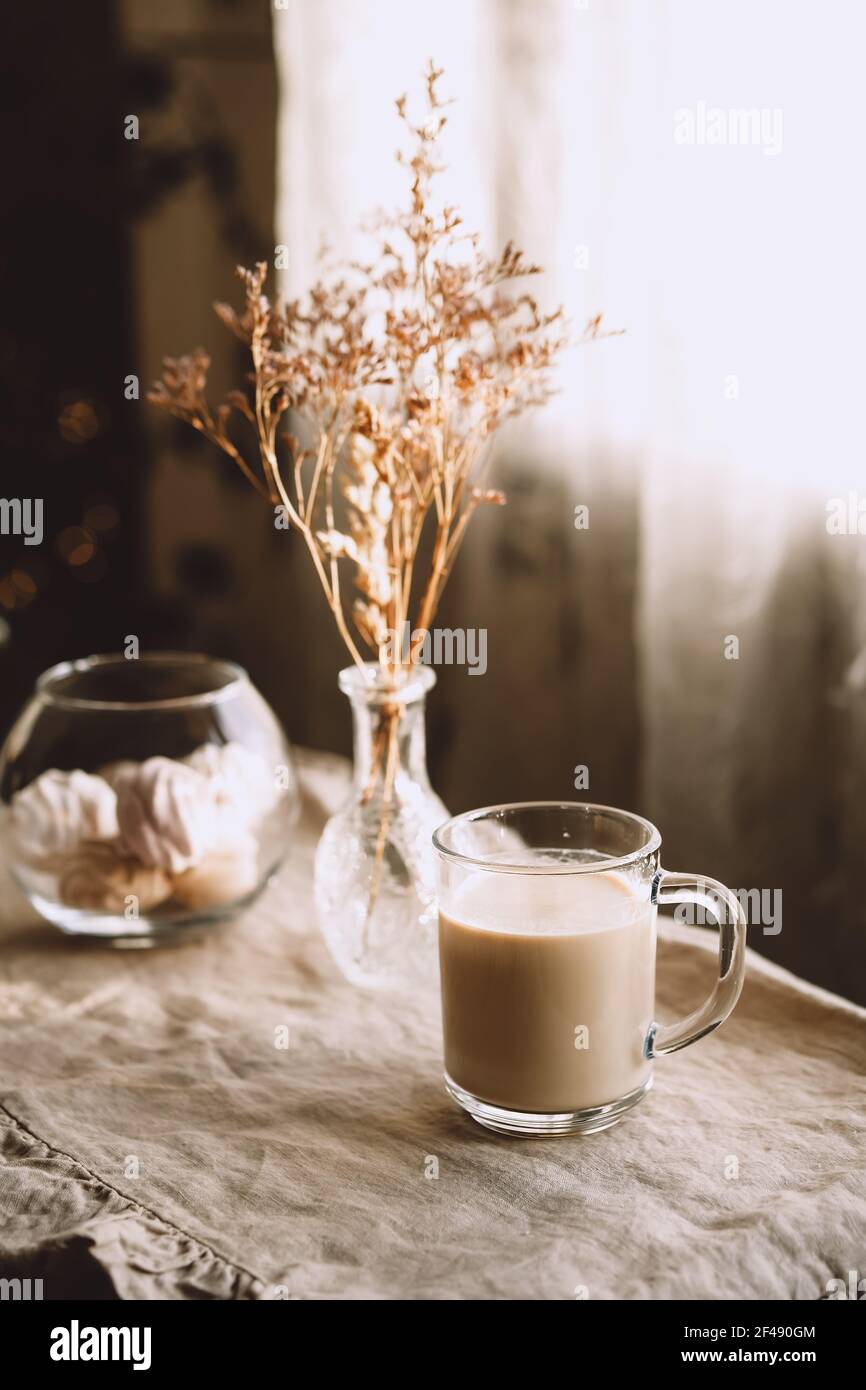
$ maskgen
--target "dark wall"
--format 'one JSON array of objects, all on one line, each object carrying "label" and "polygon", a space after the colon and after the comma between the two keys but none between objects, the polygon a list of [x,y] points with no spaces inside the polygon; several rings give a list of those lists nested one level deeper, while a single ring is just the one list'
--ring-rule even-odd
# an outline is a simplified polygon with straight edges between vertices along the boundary
[{"label": "dark wall", "polygon": [[[255,0],[211,0],[192,11],[100,0],[74,5],[53,1],[7,9],[0,46],[0,116],[4,165],[0,203],[0,499],[43,499],[43,540],[28,546],[21,534],[0,534],[0,730],[5,731],[41,670],[59,660],[121,647],[127,633],[137,634],[143,649],[208,645],[198,612],[202,593],[219,595],[223,568],[219,547],[185,543],[173,553],[171,583],[158,573],[160,544],[180,506],[176,489],[154,489],[161,461],[173,448],[185,469],[201,468],[203,451],[192,431],[156,415],[143,399],[159,361],[146,337],[145,307],[164,305],[158,353],[186,350],[212,329],[211,299],[233,293],[232,266],[268,253],[272,240],[274,108],[264,103],[259,130],[235,95],[252,71],[274,76],[268,10]],[[200,259],[202,219],[207,239],[225,259],[224,271],[207,275],[201,304],[180,303],[176,284],[185,264]],[[168,228],[159,244],[164,274],[154,272],[152,227]],[[225,482],[224,459],[203,460]],[[129,115],[139,118],[138,139],[127,139]],[[128,399],[130,375],[138,378],[139,399]],[[254,179],[257,198],[245,196]]]},{"label": "dark wall", "polygon": [[21,535],[0,535],[0,615],[8,628],[0,659],[0,718],[5,726],[39,669],[68,655],[115,642],[117,629],[135,618],[140,538],[132,522],[142,485],[142,460],[133,407],[124,400],[123,378],[134,362],[128,235],[124,210],[123,69],[112,4],[91,0],[87,5],[7,6],[0,75],[4,171],[0,192],[0,495],[6,499],[44,499],[42,544],[25,546]]}]

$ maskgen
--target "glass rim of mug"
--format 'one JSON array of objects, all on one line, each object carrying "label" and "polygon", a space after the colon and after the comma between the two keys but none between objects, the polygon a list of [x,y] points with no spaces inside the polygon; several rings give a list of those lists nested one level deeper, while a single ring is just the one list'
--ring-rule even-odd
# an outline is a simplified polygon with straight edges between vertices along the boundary
[{"label": "glass rim of mug", "polygon": [[[43,702],[63,709],[94,710],[117,712],[182,709],[212,705],[233,697],[241,687],[249,684],[249,676],[245,669],[233,661],[199,652],[161,650],[143,654],[133,659],[114,653],[99,653],[76,659],[59,662],[45,670],[36,680],[35,692]],[[209,683],[205,689],[176,696],[136,699],[95,698],[81,694],[67,694],[57,686],[75,676],[84,676],[113,666],[123,670],[132,667],[197,668],[203,672],[207,667],[216,675],[221,672],[225,678],[218,683]]]},{"label": "glass rim of mug", "polygon": [[[462,813],[446,821],[433,832],[432,839],[434,848],[441,858],[454,864],[494,873],[548,876],[607,872],[639,862],[659,849],[662,842],[661,834],[653,822],[635,813],[600,803],[554,800],[529,801],[496,804]],[[602,815],[628,822],[644,830],[647,842],[627,854],[589,863],[510,863],[466,854],[449,846],[444,839],[460,826],[509,813],[533,810],[550,810]]]}]

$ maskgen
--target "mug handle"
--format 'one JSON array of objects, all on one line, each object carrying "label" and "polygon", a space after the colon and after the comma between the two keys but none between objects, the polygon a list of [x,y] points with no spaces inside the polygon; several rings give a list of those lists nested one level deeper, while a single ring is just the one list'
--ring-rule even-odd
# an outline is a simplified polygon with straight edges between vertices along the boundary
[{"label": "mug handle", "polygon": [[652,902],[659,905],[689,903],[705,908],[719,926],[719,960],[718,975],[713,992],[703,1006],[679,1022],[668,1025],[651,1024],[646,1037],[645,1054],[650,1059],[677,1051],[711,1032],[727,1019],[739,998],[745,973],[746,917],[736,896],[728,887],[713,879],[659,869],[653,879]]}]

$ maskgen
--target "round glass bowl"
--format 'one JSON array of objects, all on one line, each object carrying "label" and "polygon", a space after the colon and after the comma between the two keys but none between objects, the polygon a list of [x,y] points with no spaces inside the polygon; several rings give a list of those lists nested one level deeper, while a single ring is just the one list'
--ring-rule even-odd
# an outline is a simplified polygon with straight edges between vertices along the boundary
[{"label": "round glass bowl", "polygon": [[136,658],[94,656],[53,667],[40,677],[34,693],[15,723],[0,754],[0,809],[5,856],[13,875],[39,913],[67,933],[99,939],[120,946],[146,946],[181,937],[230,918],[254,900],[285,855],[300,803],[289,745],[276,718],[243,669],[229,662],[195,654],[158,653]]}]

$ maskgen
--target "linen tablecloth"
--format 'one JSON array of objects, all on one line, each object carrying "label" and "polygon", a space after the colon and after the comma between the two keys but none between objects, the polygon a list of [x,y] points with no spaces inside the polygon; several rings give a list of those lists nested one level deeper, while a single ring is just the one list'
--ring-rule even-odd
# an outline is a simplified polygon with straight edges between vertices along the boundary
[{"label": "linen tablecloth", "polygon": [[[655,1090],[621,1125],[593,1137],[519,1141],[489,1134],[457,1110],[442,1090],[438,999],[435,987],[409,995],[360,992],[340,979],[317,932],[311,900],[312,855],[321,822],[345,792],[345,766],[322,754],[303,756],[304,815],[285,869],[256,906],[239,921],[198,942],[147,952],[119,952],[72,942],[35,919],[11,884],[3,883],[0,961],[0,1274],[43,1279],[43,1297],[276,1299],[280,1298],[819,1299],[831,1280],[866,1275],[866,1012],[804,984],[750,953],[747,983],[735,1014],[719,1033],[655,1065]],[[708,993],[715,972],[715,934],[672,924],[662,926],[657,977],[662,1019],[684,1015]]]}]

